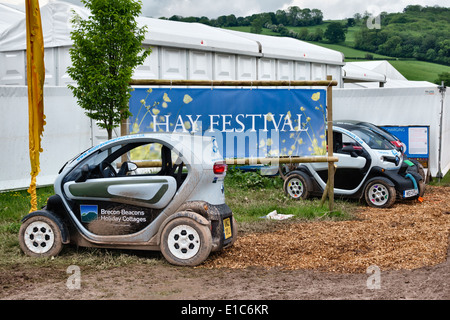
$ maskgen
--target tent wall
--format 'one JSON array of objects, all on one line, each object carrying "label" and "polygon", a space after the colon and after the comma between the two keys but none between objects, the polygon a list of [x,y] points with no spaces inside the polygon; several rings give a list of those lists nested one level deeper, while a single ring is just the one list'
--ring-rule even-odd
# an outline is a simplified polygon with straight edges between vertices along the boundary
[{"label": "tent wall", "polygon": [[[41,171],[37,178],[38,185],[53,184],[59,170],[67,160],[91,146],[91,123],[89,119],[77,104],[69,89],[62,87],[46,87],[44,91],[44,104],[46,119],[42,143],[43,151],[40,158]],[[0,86],[0,111],[2,115],[0,119],[0,134],[2,138],[0,142],[1,155],[0,160],[0,190],[24,188],[29,186],[31,177],[30,172],[28,125],[28,109],[27,86]]]},{"label": "tent wall", "polygon": [[[429,135],[430,133],[429,146],[430,152],[429,165],[432,176],[436,176],[438,169],[438,164],[441,99],[441,95],[436,85],[431,87],[411,88],[381,88],[359,89],[337,89],[333,90],[333,116],[334,120],[341,120],[350,119],[370,122],[382,126],[407,126],[424,125],[430,127]],[[445,174],[450,168],[450,117],[448,113],[450,109],[450,99],[446,98],[444,102],[442,141],[441,171]]]},{"label": "tent wall", "polygon": [[[329,74],[341,84],[341,66],[290,60],[267,58],[227,53],[205,51],[173,47],[154,46],[150,55],[143,64],[136,68],[133,79],[167,79],[176,80],[180,79],[199,80],[323,80]],[[70,46],[46,48],[44,54],[46,74],[45,85],[56,86],[64,86],[73,82],[67,73],[67,69],[71,64],[69,52]],[[26,51],[20,51],[0,52],[0,85],[26,85]]]},{"label": "tent wall", "polygon": [[[439,123],[441,95],[436,87],[423,88],[394,89],[386,88],[362,89],[333,89],[333,107],[334,119],[352,119],[369,121],[379,125],[423,125],[430,126],[430,167],[432,175],[436,175],[438,168]],[[56,87],[46,86],[44,90],[44,103],[46,119],[42,144],[44,150],[41,154],[41,172],[37,178],[38,185],[53,184],[59,170],[66,161],[92,145],[96,145],[106,139],[106,133],[93,124],[78,105],[70,90],[65,87]],[[0,191],[28,187],[30,182],[30,166],[28,149],[28,111],[27,88],[23,86],[0,86],[0,133],[3,138],[0,142],[1,153],[0,164]],[[442,163],[441,170],[445,174],[450,168],[450,99],[446,98],[444,108],[442,150]],[[231,77],[237,59],[225,56],[220,59],[222,66],[216,66],[217,73],[224,78]],[[202,65],[198,61],[198,74],[201,75]],[[202,61],[209,62],[207,54]],[[153,70],[149,67],[146,72]]]}]

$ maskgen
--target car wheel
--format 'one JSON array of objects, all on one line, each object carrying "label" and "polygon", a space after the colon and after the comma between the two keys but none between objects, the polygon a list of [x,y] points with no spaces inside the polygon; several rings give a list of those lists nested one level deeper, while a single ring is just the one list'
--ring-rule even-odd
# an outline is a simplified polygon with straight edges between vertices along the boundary
[{"label": "car wheel", "polygon": [[28,255],[34,257],[49,257],[58,255],[62,248],[63,247],[61,231],[55,222],[51,219],[45,216],[38,215],[28,218],[21,226],[19,232],[19,243],[23,252]]},{"label": "car wheel", "polygon": [[382,208],[386,208],[391,207],[395,203],[396,197],[396,192],[395,188],[391,186],[388,182],[383,179],[376,179],[369,182],[365,190],[365,199],[367,204],[372,207]]},{"label": "car wheel", "polygon": [[421,180],[418,182],[419,196],[419,197],[423,197],[425,192],[426,185],[424,181],[425,180]]},{"label": "car wheel", "polygon": [[210,254],[212,247],[212,236],[209,227],[201,224],[190,218],[184,217],[180,217],[169,222],[165,227],[162,233],[161,244],[161,251],[168,262],[175,265],[188,266],[196,266],[203,262]]},{"label": "car wheel", "polygon": [[308,182],[306,178],[301,174],[297,173],[293,173],[288,176],[287,177],[284,182],[284,190],[286,194],[290,197],[294,199],[307,199],[309,195],[308,187]]}]

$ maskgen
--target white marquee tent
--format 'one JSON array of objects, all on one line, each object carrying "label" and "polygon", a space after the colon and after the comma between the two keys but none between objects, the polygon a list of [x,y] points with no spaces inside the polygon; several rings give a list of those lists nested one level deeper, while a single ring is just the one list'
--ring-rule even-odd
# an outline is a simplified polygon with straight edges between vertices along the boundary
[{"label": "white marquee tent", "polygon": [[[388,63],[381,61],[366,63],[344,63],[343,53],[289,38],[265,36],[226,30],[195,23],[186,23],[139,17],[138,24],[148,26],[147,35],[143,45],[152,48],[152,53],[143,64],[137,68],[133,77],[139,79],[266,80],[324,80],[330,73],[339,83],[339,88],[333,88],[333,102],[335,119],[352,119],[369,121],[379,125],[426,125],[430,127],[430,170],[435,176],[438,166],[438,141],[442,141],[442,169],[444,173],[450,169],[450,118],[447,113],[450,107],[449,99],[444,100],[443,126],[440,126],[440,95],[436,85],[425,82],[408,82]],[[52,184],[60,167],[73,156],[83,150],[102,141],[104,134],[85,116],[66,84],[72,82],[66,71],[71,62],[69,54],[72,9],[85,18],[90,14],[85,9],[65,2],[52,0],[41,8],[44,37],[46,76],[44,91],[44,106],[47,119],[42,143],[44,151],[41,156],[41,172],[37,178],[38,185]],[[25,19],[20,17],[0,34],[0,134],[3,138],[0,142],[0,148],[6,156],[0,157],[0,167],[9,169],[0,171],[0,190],[26,188],[29,184],[28,128],[27,121],[27,102],[25,54]]]},{"label": "white marquee tent", "polygon": [[[243,80],[250,79],[268,79],[275,80],[282,79],[299,80],[324,79],[328,73],[341,83],[341,66],[344,65],[343,56],[340,52],[288,38],[249,35],[241,32],[233,32],[197,23],[186,23],[142,17],[137,19],[140,26],[147,26],[147,34],[143,44],[152,48],[153,52],[144,64],[137,68],[134,78],[185,79]],[[43,22],[46,74],[46,85],[64,86],[71,81],[65,71],[70,64],[69,50],[72,42],[70,38],[72,9],[84,18],[90,14],[86,9],[61,1],[53,0],[41,8],[41,18]],[[23,19],[0,35],[0,85],[22,85],[26,84],[24,58],[26,45],[25,20]]]},{"label": "white marquee tent", "polygon": [[19,10],[0,3],[0,34],[25,17],[25,14],[21,11]]}]

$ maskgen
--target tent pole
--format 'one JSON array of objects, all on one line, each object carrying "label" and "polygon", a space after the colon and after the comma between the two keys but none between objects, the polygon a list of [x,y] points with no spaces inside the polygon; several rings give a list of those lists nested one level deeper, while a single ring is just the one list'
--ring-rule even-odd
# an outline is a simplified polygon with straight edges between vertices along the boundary
[{"label": "tent pole", "polygon": [[438,86],[439,90],[441,94],[441,103],[440,118],[439,135],[438,164],[438,169],[437,176],[439,183],[442,178],[443,178],[443,174],[441,170],[441,164],[442,144],[442,136],[443,116],[443,111],[444,99],[446,88],[444,84],[444,81],[442,81],[441,86]]},{"label": "tent pole", "polygon": [[[330,160],[333,156],[333,127],[332,120],[333,122],[332,101],[332,88],[329,84],[327,87],[327,116],[328,148],[328,157]],[[328,181],[327,183],[328,189],[323,192],[327,192],[329,200],[329,210],[330,212],[334,210],[334,176],[335,170],[333,161],[329,161],[328,164]],[[332,77],[331,75],[327,75],[327,79],[331,84]]]}]

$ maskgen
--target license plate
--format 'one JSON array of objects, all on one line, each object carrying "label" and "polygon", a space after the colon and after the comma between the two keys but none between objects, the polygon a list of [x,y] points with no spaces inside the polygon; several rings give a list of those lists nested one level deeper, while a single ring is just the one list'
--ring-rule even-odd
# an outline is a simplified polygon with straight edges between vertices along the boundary
[{"label": "license plate", "polygon": [[232,235],[231,223],[231,219],[229,218],[227,218],[223,220],[224,230],[224,235],[225,239],[227,239],[231,237]]},{"label": "license plate", "polygon": [[405,190],[403,193],[403,197],[406,198],[412,197],[417,195],[418,194],[418,190],[414,189],[408,189],[410,190]]}]

